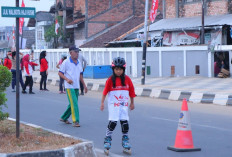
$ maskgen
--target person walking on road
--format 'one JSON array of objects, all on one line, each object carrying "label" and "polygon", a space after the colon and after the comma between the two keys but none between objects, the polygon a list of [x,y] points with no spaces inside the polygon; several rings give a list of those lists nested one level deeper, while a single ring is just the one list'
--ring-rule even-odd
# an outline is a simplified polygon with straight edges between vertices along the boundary
[{"label": "person walking on road", "polygon": [[24,94],[28,93],[26,92],[26,88],[29,84],[29,94],[34,94],[36,93],[32,92],[33,83],[33,79],[32,75],[33,71],[32,66],[38,66],[38,64],[29,61],[30,57],[30,55],[28,54],[24,56],[22,61],[23,63],[24,73],[26,77],[26,79],[22,93]]},{"label": "person walking on road", "polygon": [[[41,90],[46,91],[50,91],[46,88],[46,84],[48,72],[48,62],[45,57],[46,57],[46,51],[42,51],[40,54],[40,61],[39,59],[40,65],[40,73],[41,77],[40,84],[40,90],[43,91]],[[42,88],[42,86],[44,83],[44,88]]]},{"label": "person walking on road", "polygon": [[[59,89],[59,93],[62,94],[62,93],[66,94],[65,88],[64,85],[64,78],[63,80],[60,76]],[[62,54],[61,56],[61,60],[59,62],[56,66],[59,70],[60,68],[60,67],[64,60],[67,59],[67,55],[66,54]]]},{"label": "person walking on road", "polygon": [[[9,51],[8,54],[7,54],[12,63],[11,74],[12,72],[12,92],[15,92],[16,80],[16,51],[13,52]],[[24,84],[22,76],[21,66],[19,66],[20,78],[20,80],[19,80],[22,88],[23,90]],[[19,51],[19,58],[20,62],[23,56],[23,53],[20,53]]]},{"label": "person walking on road", "polygon": [[[128,109],[129,107],[131,111],[135,108],[134,105],[134,99],[135,95],[134,86],[130,78],[126,75],[125,74],[126,63],[124,59],[125,58],[118,57],[113,60],[112,65],[113,75],[107,79],[103,93],[100,108],[102,112],[104,109],[104,103],[107,93],[108,95],[108,106],[109,118],[109,122],[108,126],[106,130],[106,135],[104,143],[104,146],[107,152],[111,148],[111,144],[112,136],[114,130],[117,124],[117,121],[120,120],[122,132],[122,145],[124,149],[130,150],[129,137],[128,139],[129,123]],[[130,100],[130,106],[129,103],[129,98]]]},{"label": "person walking on road", "polygon": [[[79,54],[78,59],[81,64],[81,65],[83,69],[83,73],[81,75],[83,76],[84,71],[86,67],[87,63],[86,59],[84,58],[82,54]],[[82,83],[80,80],[80,88],[81,92],[80,95],[84,95],[84,88]],[[79,50],[81,51],[80,48]]]},{"label": "person walking on road", "polygon": [[83,84],[84,86],[85,94],[88,91],[83,78],[83,75],[80,74],[83,73],[83,70],[81,65],[78,60],[79,51],[80,51],[76,46],[72,46],[69,48],[70,56],[70,57],[65,60],[62,64],[59,71],[58,75],[63,79],[65,80],[65,86],[67,95],[69,102],[69,104],[66,110],[61,117],[60,121],[64,122],[67,124],[71,124],[68,120],[68,119],[72,113],[72,119],[74,128],[75,127],[80,127],[79,120],[79,119],[78,98],[80,85],[79,84],[80,80]]}]

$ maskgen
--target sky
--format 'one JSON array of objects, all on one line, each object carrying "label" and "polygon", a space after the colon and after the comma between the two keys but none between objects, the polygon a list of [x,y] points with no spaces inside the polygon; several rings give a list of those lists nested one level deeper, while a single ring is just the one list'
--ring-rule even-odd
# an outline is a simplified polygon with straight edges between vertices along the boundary
[{"label": "sky", "polygon": [[[25,6],[26,7],[34,7],[36,8],[36,12],[39,11],[49,11],[51,6],[54,5],[55,1],[56,0],[41,0],[37,1],[29,0],[24,0]],[[4,19],[1,15],[1,7],[4,6],[8,6],[15,7],[16,1],[17,0],[0,0],[0,27],[5,26],[13,26],[14,24],[14,27],[16,22],[15,18],[8,18],[4,17]],[[24,18],[25,24],[26,25],[27,25],[29,18]],[[21,7],[22,0],[19,0],[19,4]]]}]

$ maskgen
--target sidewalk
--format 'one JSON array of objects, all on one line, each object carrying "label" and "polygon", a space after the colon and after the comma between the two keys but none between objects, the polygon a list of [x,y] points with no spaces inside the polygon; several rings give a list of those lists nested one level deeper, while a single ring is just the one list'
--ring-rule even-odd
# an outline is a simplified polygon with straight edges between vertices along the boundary
[{"label": "sidewalk", "polygon": [[[177,100],[181,100],[184,98],[194,103],[211,103],[221,105],[225,105],[232,106],[232,78],[213,78],[199,77],[176,77],[150,78],[146,78],[145,85],[141,85],[141,78],[132,78],[132,82],[134,83],[135,89],[137,96],[153,97],[162,99]],[[101,91],[103,90],[106,79],[90,79],[84,78],[85,82],[87,85],[89,90]],[[58,72],[49,72],[48,77],[48,84],[59,85],[59,79]],[[39,71],[34,71],[33,76],[35,82],[39,82],[40,78]]]}]

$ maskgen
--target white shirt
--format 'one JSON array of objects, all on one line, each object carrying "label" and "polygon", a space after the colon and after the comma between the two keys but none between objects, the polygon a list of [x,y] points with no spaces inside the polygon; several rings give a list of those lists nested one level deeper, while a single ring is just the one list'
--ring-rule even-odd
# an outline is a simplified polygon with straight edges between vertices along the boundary
[{"label": "white shirt", "polygon": [[79,89],[80,87],[79,83],[80,81],[80,73],[84,72],[83,71],[81,64],[80,64],[78,59],[77,64],[75,64],[71,58],[70,56],[69,58],[68,58],[61,64],[59,72],[63,73],[64,75],[64,76],[73,81],[73,84],[71,84],[67,83],[66,79],[64,83],[65,87],[65,88],[70,89]]},{"label": "white shirt", "polygon": [[129,98],[129,91],[125,90],[116,90],[114,91],[110,91],[108,94],[108,103],[109,119],[110,121],[127,120],[129,121],[128,110],[130,96]]},{"label": "white shirt", "polygon": [[24,72],[25,76],[30,76],[28,75],[32,76],[33,70],[32,66],[29,64],[28,63],[28,67],[29,75],[26,71],[26,67],[24,67]]}]

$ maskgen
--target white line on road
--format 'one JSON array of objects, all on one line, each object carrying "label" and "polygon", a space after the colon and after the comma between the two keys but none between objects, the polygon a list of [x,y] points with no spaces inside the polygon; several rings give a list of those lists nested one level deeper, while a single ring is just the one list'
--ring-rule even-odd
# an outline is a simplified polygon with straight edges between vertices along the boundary
[{"label": "white line on road", "polygon": [[[193,125],[207,128],[216,129],[222,131],[227,131],[232,132],[232,130],[228,129],[221,128],[207,125],[204,125],[193,123],[190,124]],[[180,121],[169,119],[157,117],[155,117],[154,116],[150,118],[160,120],[166,121],[178,123]]]}]

